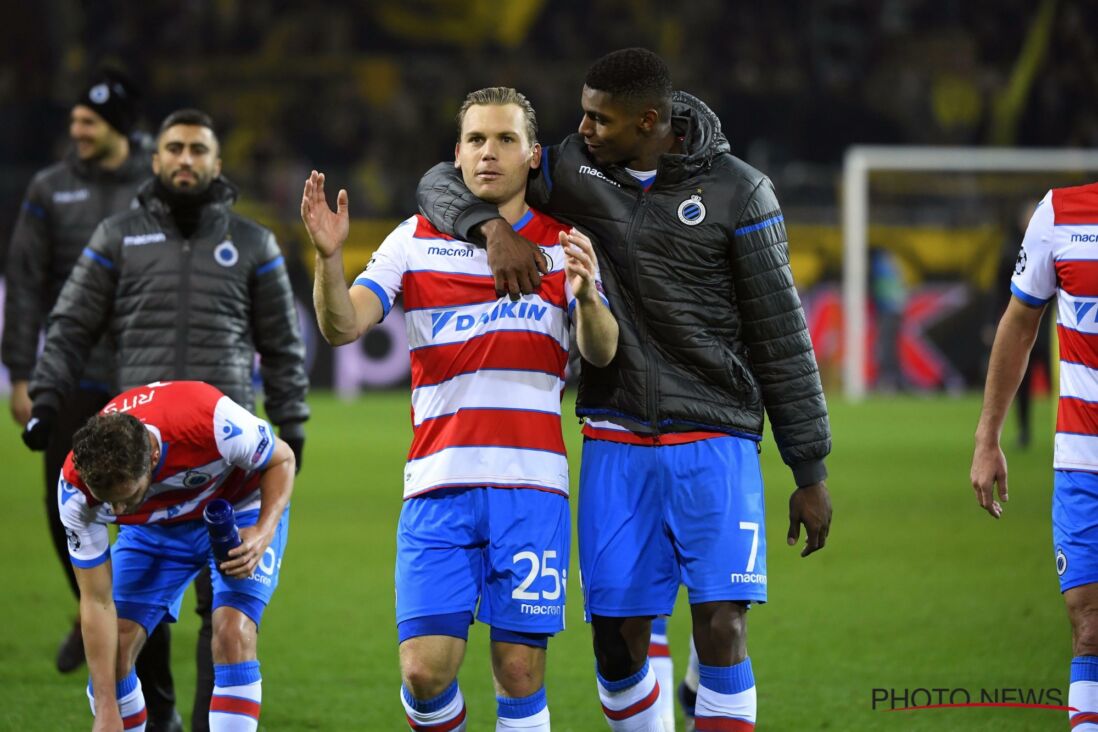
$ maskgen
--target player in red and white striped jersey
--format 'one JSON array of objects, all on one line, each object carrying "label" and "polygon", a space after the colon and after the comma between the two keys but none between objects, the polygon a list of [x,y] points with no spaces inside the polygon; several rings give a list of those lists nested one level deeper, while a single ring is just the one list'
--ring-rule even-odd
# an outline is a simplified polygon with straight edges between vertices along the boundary
[{"label": "player in red and white striped jersey", "polygon": [[[142,690],[132,667],[147,636],[163,620],[175,622],[185,589],[207,563],[213,571],[213,650],[215,685],[209,713],[210,730],[242,731],[257,729],[261,696],[261,680],[256,653],[256,635],[261,618],[277,584],[287,534],[289,501],[293,486],[295,462],[290,446],[275,436],[271,427],[213,387],[202,382],[158,382],[120,393],[78,431],[58,484],[58,503],[81,596],[81,622],[90,675],[88,690],[97,729],[144,730],[146,715]],[[216,568],[201,512],[214,498],[232,502],[242,543]],[[108,523],[121,524],[115,545],[109,546]]]},{"label": "player in red and white striped jersey", "polygon": [[1000,446],[1001,431],[1009,406],[1020,383],[1046,304],[1056,297],[1060,361],[1060,390],[1054,452],[1053,539],[1055,565],[1073,629],[1073,654],[1068,701],[1072,730],[1098,732],[1098,594],[1098,354],[1098,183],[1050,191],[1039,204],[1027,228],[1011,282],[1012,298],[999,325],[990,361],[970,478],[981,506],[997,519],[1002,513],[1001,501],[1007,500],[1007,462]]},{"label": "player in red and white striped jersey", "polygon": [[389,235],[348,293],[340,251],[348,232],[347,194],[340,190],[336,213],[325,203],[323,176],[314,172],[305,186],[301,213],[317,251],[315,301],[321,331],[334,346],[349,343],[386,317],[396,296],[402,293],[412,362],[412,419],[414,436],[404,474],[404,504],[398,530],[397,615],[405,710],[410,729],[443,732],[465,729],[465,705],[456,681],[473,615],[491,626],[493,670],[498,691],[497,730],[548,731],[549,715],[543,684],[547,638],[562,629],[569,546],[568,471],[560,420],[560,402],[572,323],[581,355],[596,366],[608,364],[617,350],[617,324],[600,292],[594,250],[587,236],[527,207],[524,199],[527,177],[541,163],[533,109],[520,93],[499,86],[470,94],[461,109],[455,159],[470,190],[495,205],[512,226],[540,246],[545,271],[539,290],[516,301],[498,295],[484,248],[443,236],[421,216],[412,216]]}]

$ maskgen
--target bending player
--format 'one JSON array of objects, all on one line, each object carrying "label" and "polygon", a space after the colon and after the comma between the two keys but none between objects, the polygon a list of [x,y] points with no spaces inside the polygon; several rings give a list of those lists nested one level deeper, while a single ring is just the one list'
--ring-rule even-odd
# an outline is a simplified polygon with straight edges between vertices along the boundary
[{"label": "bending player", "polygon": [[[59,482],[60,513],[80,590],[81,623],[90,676],[88,691],[95,717],[94,731],[145,730],[146,711],[140,684],[134,672],[134,662],[149,632],[163,620],[176,621],[185,589],[208,562],[213,571],[213,650],[215,686],[209,714],[211,731],[254,732],[258,727],[262,685],[256,653],[257,628],[277,583],[288,529],[288,505],[293,486],[295,461],[290,447],[273,433],[268,423],[254,416],[213,387],[201,382],[152,383],[118,395],[77,432]],[[205,505],[217,497],[233,503],[242,542],[218,568],[214,566],[202,513]],[[121,525],[116,542],[109,547],[108,522]]]},{"label": "bending player", "polygon": [[404,504],[398,529],[396,579],[403,703],[411,730],[465,730],[465,705],[456,681],[473,615],[491,626],[492,662],[498,701],[496,729],[550,730],[543,682],[548,637],[563,629],[569,546],[568,470],[560,422],[560,401],[569,340],[569,320],[575,321],[578,349],[585,360],[602,367],[616,355],[618,327],[600,293],[594,251],[588,237],[527,206],[524,199],[528,174],[541,163],[534,111],[527,99],[512,89],[497,87],[470,93],[461,108],[455,162],[471,191],[497,205],[501,216],[539,246],[548,269],[538,290],[515,301],[497,296],[485,249],[444,236],[418,215],[404,221],[384,242],[348,292],[340,253],[349,225],[346,191],[339,191],[337,212],[330,211],[324,196],[324,176],[314,171],[305,186],[301,214],[317,251],[314,298],[321,331],[333,346],[352,342],[385,317],[397,295],[403,293],[412,363],[412,415],[414,435],[404,476]]}]

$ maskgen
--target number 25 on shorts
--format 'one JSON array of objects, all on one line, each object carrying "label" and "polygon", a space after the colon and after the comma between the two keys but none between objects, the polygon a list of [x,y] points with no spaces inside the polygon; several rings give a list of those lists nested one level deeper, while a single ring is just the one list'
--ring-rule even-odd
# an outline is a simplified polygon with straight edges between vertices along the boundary
[{"label": "number 25 on shorts", "polygon": [[[513,556],[513,562],[516,566],[520,563],[530,563],[529,571],[518,587],[513,590],[511,595],[513,599],[519,600],[536,601],[541,600],[554,601],[560,598],[567,575],[567,570],[560,572],[555,566],[550,566],[550,562],[557,560],[557,550],[545,550],[540,559],[534,551],[524,551],[517,553]],[[551,578],[553,583],[551,590],[544,590],[540,593],[530,591],[531,586],[539,576]]]}]

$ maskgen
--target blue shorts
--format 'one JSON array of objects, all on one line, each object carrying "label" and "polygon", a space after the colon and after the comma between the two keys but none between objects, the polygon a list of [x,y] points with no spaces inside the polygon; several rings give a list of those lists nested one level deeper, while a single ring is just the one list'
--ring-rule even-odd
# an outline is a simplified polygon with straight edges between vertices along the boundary
[{"label": "blue shorts", "polygon": [[533,634],[554,634],[564,628],[565,589],[570,553],[570,512],[566,496],[532,489],[467,488],[438,490],[404,501],[397,530],[396,589],[396,617],[398,624],[418,618],[475,612],[476,619],[501,630]]},{"label": "blue shorts", "polygon": [[688,588],[690,604],[724,600],[765,602],[767,586],[763,488],[756,442],[736,437],[720,437],[681,445],[644,446],[585,439],[582,453],[579,505],[579,538],[581,573],[586,616],[629,617],[670,615],[681,583]]},{"label": "blue shorts", "polygon": [[1077,586],[1098,582],[1098,475],[1085,472],[1057,470],[1054,474],[1054,486],[1052,506],[1053,539],[1055,564],[1062,592]]},{"label": "blue shorts", "polygon": [[[280,520],[271,544],[252,575],[243,579],[228,577],[219,571],[210,549],[208,533],[203,521],[199,520],[168,524],[122,525],[111,549],[113,576],[113,592],[118,616],[139,623],[150,634],[164,618],[174,623],[178,618],[184,592],[206,564],[211,568],[214,610],[222,606],[234,607],[249,617],[259,626],[263,612],[277,585],[288,533],[289,511],[287,507]],[[259,509],[236,514],[238,527],[252,526],[258,521]]]}]

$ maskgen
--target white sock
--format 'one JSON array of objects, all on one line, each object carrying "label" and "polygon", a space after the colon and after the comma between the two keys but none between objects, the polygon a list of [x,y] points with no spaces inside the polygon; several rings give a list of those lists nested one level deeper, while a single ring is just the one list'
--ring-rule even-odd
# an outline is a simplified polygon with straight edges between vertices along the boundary
[{"label": "white sock", "polygon": [[756,713],[756,688],[750,658],[746,659],[738,664],[728,667],[707,666],[699,664],[699,685],[695,710],[696,732],[748,732],[755,729]]},{"label": "white sock", "polygon": [[667,617],[661,616],[653,619],[649,651],[649,662],[657,680],[660,689],[657,705],[666,732],[674,732],[674,680],[673,662],[670,652],[667,634]]},{"label": "white sock", "polygon": [[1068,705],[1079,711],[1069,712],[1069,716],[1072,732],[1098,732],[1098,656],[1080,656],[1073,659],[1071,665],[1071,678],[1068,697]]},{"label": "white sock", "polygon": [[544,686],[533,694],[523,698],[497,697],[497,719],[496,732],[508,730],[524,730],[528,732],[550,732],[550,719]]},{"label": "white sock", "polygon": [[[135,671],[131,670],[128,676],[117,683],[115,691],[123,723],[123,728],[128,732],[144,732],[146,728],[147,712],[140,682],[137,678]],[[93,716],[95,715],[95,706],[93,688],[89,679],[86,690]]]},{"label": "white sock", "polygon": [[627,678],[619,681],[609,681],[597,673],[599,695],[605,717],[610,728],[615,732],[664,732],[664,727],[656,704],[659,694],[659,686],[647,660],[644,665],[638,672]]},{"label": "white sock", "polygon": [[209,725],[211,732],[256,732],[261,709],[262,685],[258,662],[254,660],[235,664],[214,664],[215,684],[209,710]]},{"label": "white sock", "polygon": [[406,712],[408,726],[415,732],[466,732],[466,710],[465,703],[456,679],[447,689],[433,699],[417,700],[405,686],[401,686],[401,700]]}]

